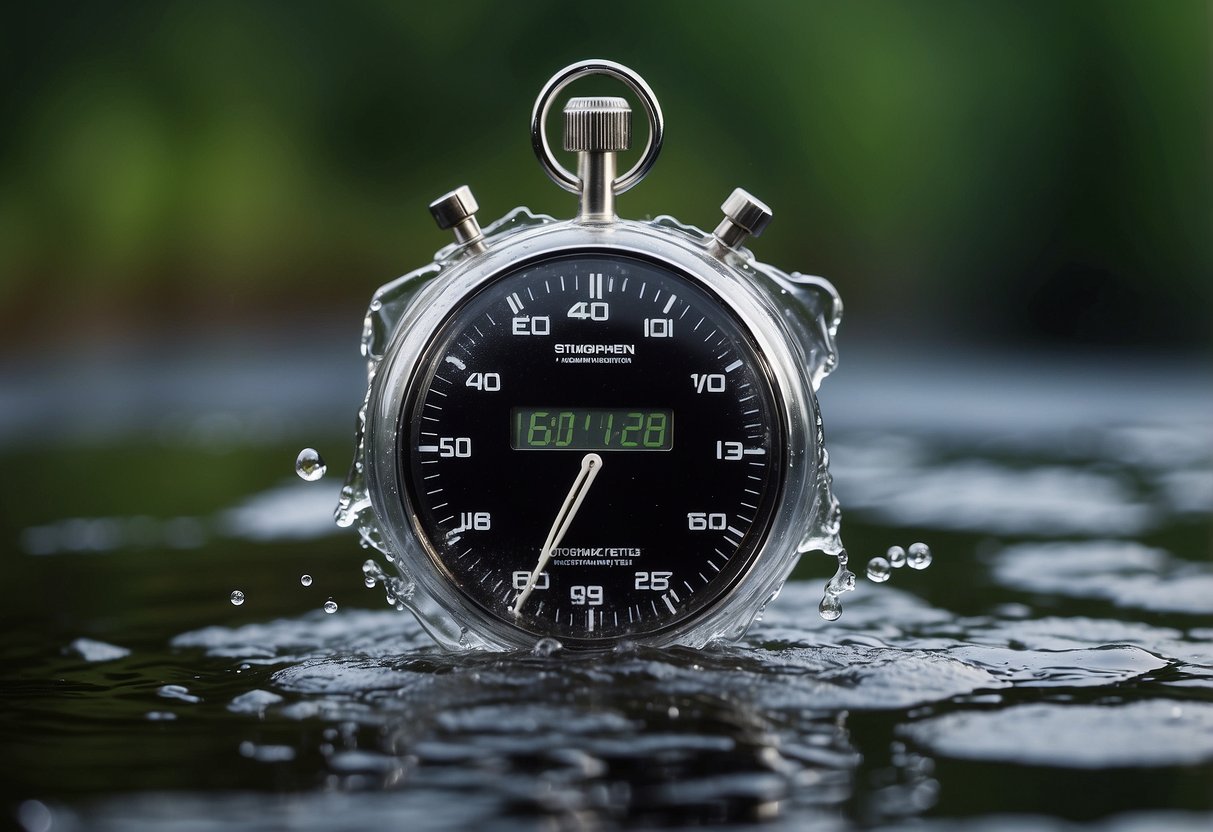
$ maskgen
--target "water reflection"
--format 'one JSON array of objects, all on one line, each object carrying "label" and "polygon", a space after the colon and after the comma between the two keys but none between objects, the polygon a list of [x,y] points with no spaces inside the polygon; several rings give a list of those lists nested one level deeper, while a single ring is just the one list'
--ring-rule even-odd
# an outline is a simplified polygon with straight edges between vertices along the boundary
[{"label": "water reflection", "polygon": [[[126,447],[63,455],[46,468],[57,478],[122,465],[143,466],[121,502],[75,491],[49,510],[28,482],[12,483],[4,495],[12,558],[3,657],[8,790],[17,797],[9,817],[32,829],[50,817],[54,829],[303,829],[364,828],[497,829],[650,827],[720,822],[777,829],[1075,830],[1117,832],[1212,827],[1213,566],[1207,557],[1213,465],[1204,422],[1090,426],[1080,432],[966,436],[889,430],[831,436],[853,562],[885,558],[891,582],[860,581],[838,622],[820,620],[818,589],[834,570],[834,559],[810,555],[741,646],[708,651],[624,649],[608,655],[444,655],[407,615],[383,604],[385,592],[405,591],[358,569],[367,556],[330,519],[337,483],[302,483],[289,469],[299,445],[267,450],[264,458],[174,457],[172,467],[221,475],[228,466],[269,473],[242,490],[221,479],[195,503],[163,502],[160,451],[142,461]],[[915,540],[930,541],[935,563],[925,573],[909,569],[907,547]],[[13,465],[36,479],[42,469],[23,459]],[[228,600],[236,587],[247,597],[238,608]]]}]

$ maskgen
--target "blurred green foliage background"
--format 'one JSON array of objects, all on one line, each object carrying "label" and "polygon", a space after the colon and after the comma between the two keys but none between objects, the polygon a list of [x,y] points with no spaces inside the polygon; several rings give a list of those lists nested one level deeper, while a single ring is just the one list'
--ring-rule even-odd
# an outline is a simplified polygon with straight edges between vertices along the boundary
[{"label": "blurred green foliage background", "polygon": [[776,221],[754,248],[763,260],[833,278],[847,299],[850,328],[901,338],[1092,347],[1208,347],[1213,326],[1213,99],[1210,4],[1203,2],[723,2],[503,3],[463,0],[459,3],[163,2],[21,4],[7,12],[0,50],[0,351],[13,353],[72,334],[79,342],[134,330],[170,332],[245,324],[344,326],[355,332],[363,303],[377,285],[424,262],[448,238],[433,227],[424,205],[459,183],[473,186],[485,223],[517,204],[568,217],[575,200],[549,183],[533,160],[527,132],[530,107],[542,83],[559,68],[585,56],[617,59],[644,74],[666,108],[667,149],[649,179],[619,201],[624,216],[670,214],[712,228],[723,196],[740,184],[772,204]]}]

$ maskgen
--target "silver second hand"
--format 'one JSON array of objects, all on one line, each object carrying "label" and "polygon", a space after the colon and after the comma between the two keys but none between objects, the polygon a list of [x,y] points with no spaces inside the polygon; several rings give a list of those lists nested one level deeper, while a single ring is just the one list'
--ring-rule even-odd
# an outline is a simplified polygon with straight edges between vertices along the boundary
[{"label": "silver second hand", "polygon": [[603,463],[602,459],[597,453],[589,453],[581,460],[581,467],[558,513],[541,550],[538,562],[516,599],[510,611],[515,618],[519,617],[522,606],[533,590],[540,574],[546,566],[554,549],[558,547]]}]

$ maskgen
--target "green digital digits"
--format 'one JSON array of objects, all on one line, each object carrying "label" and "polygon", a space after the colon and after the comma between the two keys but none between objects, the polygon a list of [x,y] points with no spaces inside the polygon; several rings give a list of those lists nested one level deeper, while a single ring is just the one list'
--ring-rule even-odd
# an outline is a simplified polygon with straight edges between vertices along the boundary
[{"label": "green digital digits", "polygon": [[516,450],[586,450],[667,451],[672,449],[672,410],[640,410],[589,408],[512,408],[511,413],[511,447]]}]

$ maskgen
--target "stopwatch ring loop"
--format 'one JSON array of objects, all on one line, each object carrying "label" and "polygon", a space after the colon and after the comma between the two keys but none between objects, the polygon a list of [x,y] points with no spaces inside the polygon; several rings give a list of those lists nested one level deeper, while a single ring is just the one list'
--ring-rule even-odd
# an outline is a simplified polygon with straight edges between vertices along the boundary
[{"label": "stopwatch ring loop", "polygon": [[661,150],[664,132],[664,118],[655,94],[642,77],[627,67],[615,62],[603,59],[591,59],[572,64],[559,71],[542,88],[533,108],[531,122],[531,136],[533,148],[544,171],[555,183],[566,191],[577,193],[581,192],[581,179],[561,165],[555,157],[544,128],[552,104],[558,94],[571,83],[586,76],[599,74],[610,76],[624,83],[640,100],[645,110],[648,123],[648,136],[642,156],[631,169],[614,180],[613,189],[616,194],[625,192],[637,184],[649,172]]}]

